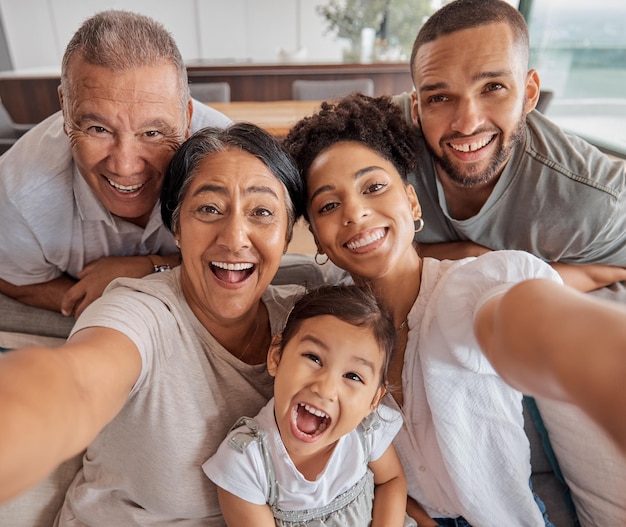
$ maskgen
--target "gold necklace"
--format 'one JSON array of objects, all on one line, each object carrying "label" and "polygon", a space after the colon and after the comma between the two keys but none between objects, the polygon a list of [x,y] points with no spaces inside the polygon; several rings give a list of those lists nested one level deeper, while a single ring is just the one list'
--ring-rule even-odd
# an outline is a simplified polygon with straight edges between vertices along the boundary
[{"label": "gold necklace", "polygon": [[407,328],[408,322],[408,318],[405,318],[404,320],[397,329],[397,333],[398,332],[402,331],[406,326]]}]

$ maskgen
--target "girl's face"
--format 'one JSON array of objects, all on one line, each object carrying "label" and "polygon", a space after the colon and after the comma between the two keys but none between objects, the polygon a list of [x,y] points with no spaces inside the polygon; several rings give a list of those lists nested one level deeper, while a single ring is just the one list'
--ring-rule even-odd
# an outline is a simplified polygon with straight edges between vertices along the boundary
[{"label": "girl's face", "polygon": [[350,432],[368,415],[373,411],[384,393],[381,383],[381,373],[384,361],[384,352],[379,346],[371,328],[354,326],[330,315],[322,315],[304,321],[293,337],[285,346],[281,356],[278,344],[273,346],[268,356],[268,369],[274,377],[275,417],[285,447],[295,465],[306,463],[311,457],[331,452],[338,439]]},{"label": "girl's face", "polygon": [[194,313],[203,322],[209,319],[219,323],[226,323],[245,315],[256,305],[275,274],[287,245],[288,220],[284,187],[264,163],[248,152],[232,149],[225,152],[212,154],[202,161],[181,205],[178,235],[183,262],[181,272],[183,292]]},{"label": "girl's face", "polygon": [[416,258],[416,253],[413,247],[414,221],[420,216],[420,207],[413,187],[403,181],[393,164],[368,147],[356,142],[342,142],[334,145],[322,152],[311,165],[307,182],[308,208],[311,227],[320,251],[326,253],[333,262],[354,276],[370,280],[386,275],[409,258]]}]

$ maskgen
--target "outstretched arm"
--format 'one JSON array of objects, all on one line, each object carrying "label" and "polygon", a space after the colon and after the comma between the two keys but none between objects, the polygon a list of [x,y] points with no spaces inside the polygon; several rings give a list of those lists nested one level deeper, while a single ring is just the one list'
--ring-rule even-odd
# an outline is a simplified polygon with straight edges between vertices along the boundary
[{"label": "outstretched arm", "polygon": [[550,281],[530,279],[515,286],[505,294],[491,299],[483,305],[475,319],[475,333],[482,348],[494,367],[505,381],[524,393],[572,402],[584,410],[606,430],[626,454],[626,390],[622,389],[626,374],[626,308],[620,304],[597,299]]},{"label": "outstretched arm", "polygon": [[10,351],[0,354],[0,458],[0,502],[10,498],[34,485],[62,462],[83,450],[109,421],[120,411],[140,373],[141,361],[138,350],[129,338],[114,330],[102,328],[89,328],[78,332],[64,345],[55,349],[37,348]]},{"label": "outstretched arm", "polygon": [[368,464],[374,475],[375,489],[371,527],[390,526],[403,526],[407,507],[407,489],[406,480],[402,466],[394,447],[390,445],[380,458]]},{"label": "outstretched arm", "polygon": [[226,523],[227,527],[248,527],[253,525],[260,527],[275,527],[275,522],[272,511],[268,505],[259,505],[253,504],[240,498],[218,486],[217,491],[220,507]]}]

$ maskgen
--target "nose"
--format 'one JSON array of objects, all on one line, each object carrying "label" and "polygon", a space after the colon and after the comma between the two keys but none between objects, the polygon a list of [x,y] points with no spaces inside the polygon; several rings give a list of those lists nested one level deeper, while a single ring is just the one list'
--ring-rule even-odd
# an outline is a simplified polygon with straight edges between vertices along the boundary
[{"label": "nose", "polygon": [[357,198],[353,198],[345,200],[343,209],[344,219],[344,225],[347,225],[351,223],[358,223],[369,215],[369,210],[363,199]]},{"label": "nose", "polygon": [[237,212],[230,212],[218,236],[218,242],[220,246],[232,252],[236,252],[250,247],[251,243],[248,230],[248,223],[244,214]]},{"label": "nose", "polygon": [[109,153],[108,160],[108,168],[112,173],[122,177],[129,177],[140,173],[144,171],[143,148],[139,140],[133,136],[125,135],[119,135],[114,142]]},{"label": "nose", "polygon": [[467,97],[459,99],[455,109],[455,114],[452,123],[452,127],[454,131],[466,135],[470,135],[478,129],[482,123],[483,119],[479,103],[473,98]]},{"label": "nose", "polygon": [[337,382],[335,377],[329,371],[319,371],[315,377],[312,386],[312,392],[322,399],[332,401],[336,400],[337,396]]}]

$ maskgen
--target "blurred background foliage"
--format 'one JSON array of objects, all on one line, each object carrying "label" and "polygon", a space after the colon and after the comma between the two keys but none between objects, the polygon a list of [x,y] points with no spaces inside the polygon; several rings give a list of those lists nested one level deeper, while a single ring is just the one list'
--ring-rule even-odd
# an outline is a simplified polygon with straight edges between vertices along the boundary
[{"label": "blurred background foliage", "polygon": [[317,13],[327,21],[327,31],[333,33],[339,38],[348,40],[349,47],[344,51],[344,61],[358,61],[360,57],[361,35],[363,28],[373,28],[376,32],[376,39],[374,55],[374,60],[381,60],[402,61],[407,60],[410,55],[414,39],[419,29],[425,20],[434,10],[430,0],[330,0],[325,4],[317,6]]}]

